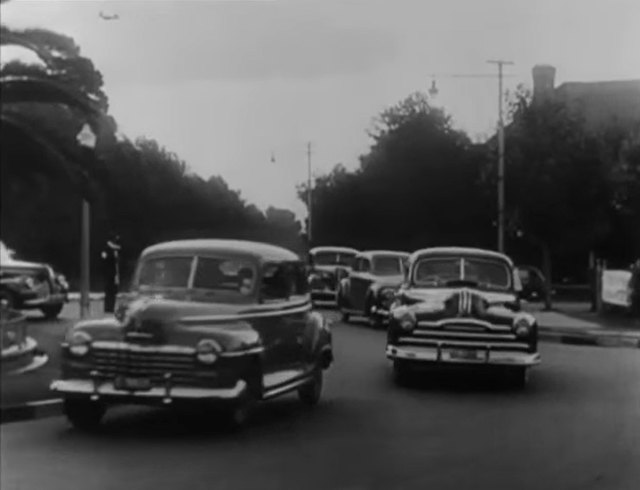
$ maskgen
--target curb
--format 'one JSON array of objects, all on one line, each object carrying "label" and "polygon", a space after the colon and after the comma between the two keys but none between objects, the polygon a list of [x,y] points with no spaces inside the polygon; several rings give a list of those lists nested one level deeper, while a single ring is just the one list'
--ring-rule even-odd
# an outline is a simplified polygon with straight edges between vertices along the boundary
[{"label": "curb", "polygon": [[0,408],[0,424],[28,421],[45,418],[59,416],[63,414],[62,407],[62,399],[51,399],[27,403],[26,404],[4,407]]},{"label": "curb", "polygon": [[545,329],[543,326],[539,331],[539,340],[541,341],[573,345],[601,347],[611,347],[634,348],[640,349],[640,338],[606,333],[601,334],[590,332],[577,333],[575,332],[565,332],[554,329]]}]

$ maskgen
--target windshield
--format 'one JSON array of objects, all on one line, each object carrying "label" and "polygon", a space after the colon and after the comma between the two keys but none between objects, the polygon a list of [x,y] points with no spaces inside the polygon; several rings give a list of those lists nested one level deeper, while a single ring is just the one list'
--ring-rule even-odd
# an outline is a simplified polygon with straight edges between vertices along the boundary
[{"label": "windshield", "polygon": [[512,281],[509,266],[502,261],[479,258],[472,258],[449,257],[445,258],[429,258],[421,260],[415,265],[413,277],[415,285],[425,287],[442,287],[459,285],[463,283],[486,289],[501,290],[510,289]]},{"label": "windshield", "polygon": [[356,254],[351,253],[339,252],[319,252],[312,257],[312,261],[314,265],[324,266],[335,265],[350,266],[352,265],[352,261]]},{"label": "windshield", "polygon": [[403,269],[402,260],[400,257],[392,256],[388,256],[384,257],[375,257],[373,260],[373,273],[376,275],[386,276],[397,275],[403,275]]},{"label": "windshield", "polygon": [[191,274],[194,257],[165,257],[149,259],[141,264],[138,276],[138,285],[141,290],[150,289],[191,289],[208,292],[234,292],[244,296],[250,295],[254,290],[257,276],[255,266],[251,261],[244,259],[213,257],[198,257],[196,266],[192,279]]}]

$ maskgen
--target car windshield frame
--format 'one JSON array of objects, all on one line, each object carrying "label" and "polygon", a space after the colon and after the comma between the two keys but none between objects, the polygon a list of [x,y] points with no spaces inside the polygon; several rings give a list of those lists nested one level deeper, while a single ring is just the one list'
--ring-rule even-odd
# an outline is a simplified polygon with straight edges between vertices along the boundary
[{"label": "car windshield frame", "polygon": [[[483,290],[501,292],[513,292],[516,288],[513,268],[506,261],[491,257],[475,256],[437,255],[439,256],[425,256],[418,259],[412,266],[410,277],[410,285],[417,288],[447,288],[463,286],[467,284],[475,288]],[[420,265],[426,262],[440,262],[457,261],[457,275],[448,279],[444,279],[440,282],[427,282],[423,280],[418,280],[417,276]],[[501,266],[504,270],[507,283],[503,284],[480,282],[465,275],[466,266],[469,262],[474,265],[483,264],[489,264],[493,266]]]},{"label": "car windshield frame", "polygon": [[[400,276],[404,274],[405,267],[404,262],[404,258],[400,256],[392,255],[378,255],[372,257],[372,266],[371,270],[373,275],[386,277],[389,276]],[[393,273],[387,272],[381,272],[379,269],[378,261],[394,260],[398,265],[399,269]]]},{"label": "car windshield frame", "polygon": [[[204,302],[238,303],[255,302],[261,279],[261,271],[258,261],[249,256],[243,255],[217,254],[214,252],[210,253],[154,255],[149,257],[144,257],[139,260],[131,290],[144,294],[164,294],[171,297],[175,296],[188,300]],[[196,280],[199,269],[205,260],[233,261],[241,263],[238,269],[251,269],[252,283],[248,284],[243,288],[238,283],[238,289],[206,287],[197,287]],[[167,261],[174,260],[189,260],[189,272],[186,284],[178,285],[147,284],[141,283],[141,275],[145,266],[151,262],[161,260]]]}]

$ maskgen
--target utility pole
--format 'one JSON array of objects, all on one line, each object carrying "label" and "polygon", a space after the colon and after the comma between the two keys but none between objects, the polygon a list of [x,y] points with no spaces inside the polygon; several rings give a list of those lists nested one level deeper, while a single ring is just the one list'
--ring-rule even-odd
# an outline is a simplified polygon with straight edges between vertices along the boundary
[{"label": "utility pole", "polygon": [[312,176],[311,153],[311,141],[307,145],[307,153],[308,175],[307,201],[308,211],[308,218],[307,235],[310,249],[311,248],[312,238]]},{"label": "utility pole", "polygon": [[501,60],[490,60],[486,63],[498,65],[498,109],[499,113],[498,124],[498,213],[498,251],[504,254],[505,248],[504,238],[505,234],[505,192],[504,175],[505,171],[504,164],[505,140],[504,133],[503,106],[503,69],[504,65],[513,65],[513,62]]}]

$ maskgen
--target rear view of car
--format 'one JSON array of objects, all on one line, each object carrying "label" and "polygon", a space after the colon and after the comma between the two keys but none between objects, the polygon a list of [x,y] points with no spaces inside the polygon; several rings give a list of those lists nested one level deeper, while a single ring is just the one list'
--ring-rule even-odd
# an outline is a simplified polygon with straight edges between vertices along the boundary
[{"label": "rear view of car", "polygon": [[358,251],[352,248],[327,246],[325,247],[317,247],[309,251],[309,274],[308,279],[311,297],[314,302],[326,302],[335,304],[337,300],[337,293],[340,280],[345,277],[351,269],[353,260]]}]

